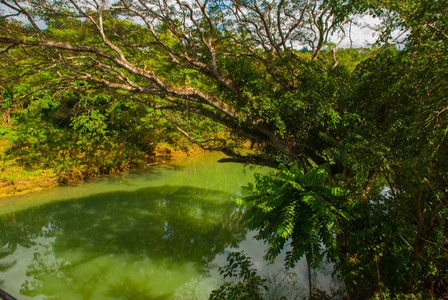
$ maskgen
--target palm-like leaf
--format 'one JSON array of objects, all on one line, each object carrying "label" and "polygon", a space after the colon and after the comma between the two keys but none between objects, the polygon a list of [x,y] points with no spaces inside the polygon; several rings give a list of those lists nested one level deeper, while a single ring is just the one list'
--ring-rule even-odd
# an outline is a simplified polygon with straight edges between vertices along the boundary
[{"label": "palm-like leaf", "polygon": [[259,231],[256,238],[265,241],[270,247],[266,255],[267,260],[274,260],[281,252],[287,243],[290,243],[293,249],[287,253],[286,263],[292,266],[305,254],[312,258],[311,265],[318,266],[324,255],[325,249],[329,247],[334,247],[336,235],[339,231],[340,220],[348,217],[341,206],[342,201],[348,194],[348,189],[329,185],[329,165],[317,166],[306,173],[295,164],[289,168],[281,164],[279,170],[275,175],[257,175],[255,184],[249,186],[245,189],[252,194],[241,201],[250,204],[250,208],[247,213],[247,217],[250,228]]}]

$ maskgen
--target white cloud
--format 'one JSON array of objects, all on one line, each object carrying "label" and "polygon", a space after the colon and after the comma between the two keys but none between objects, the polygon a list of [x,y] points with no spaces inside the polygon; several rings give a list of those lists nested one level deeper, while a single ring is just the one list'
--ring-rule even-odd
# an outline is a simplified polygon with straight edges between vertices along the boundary
[{"label": "white cloud", "polygon": [[360,15],[354,17],[351,25],[347,24],[344,28],[345,32],[345,36],[341,42],[342,34],[337,35],[339,36],[333,35],[330,39],[331,42],[337,44],[340,42],[339,47],[344,48],[350,48],[348,47],[359,48],[368,47],[377,41],[379,35],[376,30],[381,24],[381,20],[368,15]]},{"label": "white cloud", "polygon": [[[375,18],[370,15],[358,15],[352,18],[353,22],[350,29],[350,25],[346,25],[344,28],[346,34],[339,46],[341,48],[347,48],[351,47],[356,48],[362,48],[369,47],[373,44],[376,43],[380,35],[382,24],[382,20],[379,18]],[[390,42],[395,43],[398,48],[402,48],[405,44],[403,42],[408,33],[401,29],[397,29],[390,34],[392,38]],[[337,36],[332,36],[330,40],[333,43],[337,44],[340,42],[342,35]]]}]

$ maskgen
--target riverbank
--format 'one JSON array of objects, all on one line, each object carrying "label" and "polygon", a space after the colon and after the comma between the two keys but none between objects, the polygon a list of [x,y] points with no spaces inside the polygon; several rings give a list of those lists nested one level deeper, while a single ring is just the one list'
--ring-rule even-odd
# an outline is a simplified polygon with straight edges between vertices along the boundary
[{"label": "riverbank", "polygon": [[[175,154],[168,159],[164,158],[158,165],[142,166],[138,168],[109,175],[99,176],[88,179],[67,184],[54,186],[50,188],[44,188],[37,192],[31,192],[11,195],[10,197],[6,197],[0,198],[0,216],[5,215],[55,202],[59,202],[76,198],[80,199],[94,195],[103,194],[107,194],[113,192],[131,192],[147,188],[153,186],[161,186],[165,187],[170,186],[181,188],[192,184],[192,178],[199,176],[198,169],[202,175],[202,181],[194,183],[199,187],[213,191],[227,190],[229,188],[226,184],[227,181],[232,181],[235,176],[240,176],[233,171],[244,167],[238,164],[219,164],[219,168],[216,167],[219,160],[225,156],[219,152],[198,151],[188,156],[182,153]],[[247,178],[247,182],[253,180],[253,173],[261,170],[249,168],[241,177]],[[229,170],[225,178],[219,177],[223,170]],[[240,186],[232,191],[233,195],[239,191]],[[186,172],[177,172],[181,170],[190,170]]]},{"label": "riverbank", "polygon": [[[9,141],[4,138],[0,140],[0,158],[1,162],[0,169],[1,173],[0,178],[0,198],[2,198],[35,192],[39,192],[43,190],[73,182],[82,180],[97,176],[108,175],[99,173],[92,176],[82,176],[77,180],[67,182],[63,180],[65,175],[57,172],[56,170],[49,168],[41,168],[37,167],[32,169],[26,167],[18,162],[18,158],[9,159],[6,153],[10,146]],[[165,145],[157,146],[152,156],[149,154],[141,164],[133,167],[138,167],[146,165],[157,165],[166,163],[173,158],[189,156],[204,152],[203,150],[194,145],[189,149],[185,151],[176,150],[172,147]],[[121,170],[112,173],[119,173],[119,171],[125,171],[129,169]],[[2,201],[0,201],[0,207],[2,207]]]}]

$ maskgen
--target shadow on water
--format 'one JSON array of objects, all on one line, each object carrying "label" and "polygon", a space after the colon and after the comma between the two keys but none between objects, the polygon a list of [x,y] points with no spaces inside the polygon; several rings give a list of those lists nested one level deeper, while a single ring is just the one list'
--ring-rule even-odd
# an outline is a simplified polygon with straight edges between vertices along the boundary
[{"label": "shadow on water", "polygon": [[[231,195],[225,192],[185,186],[166,186],[144,188],[136,191],[125,191],[106,193],[46,205],[6,215],[0,216],[0,273],[0,286],[10,291],[17,289],[21,296],[39,299],[178,299],[183,297],[175,293],[185,284],[206,277],[209,266],[215,257],[229,247],[236,247],[246,237],[247,231],[241,224],[242,210],[230,201]],[[12,275],[16,283],[9,283]]]}]

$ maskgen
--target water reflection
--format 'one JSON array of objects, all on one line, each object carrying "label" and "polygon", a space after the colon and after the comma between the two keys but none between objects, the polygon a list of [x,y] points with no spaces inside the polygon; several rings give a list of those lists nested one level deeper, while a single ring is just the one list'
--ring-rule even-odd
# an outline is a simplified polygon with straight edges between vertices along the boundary
[{"label": "water reflection", "polygon": [[247,231],[239,224],[242,214],[234,204],[228,201],[232,196],[224,192],[185,186],[163,186],[146,188],[135,191],[107,193],[52,204],[0,217],[0,267],[0,286],[12,293],[20,287],[20,298],[31,297],[38,299],[159,299],[180,298],[175,289],[182,290],[182,294],[189,298],[185,287],[187,283],[195,288],[211,281],[206,271],[215,257],[229,247],[235,247],[245,238]]}]

